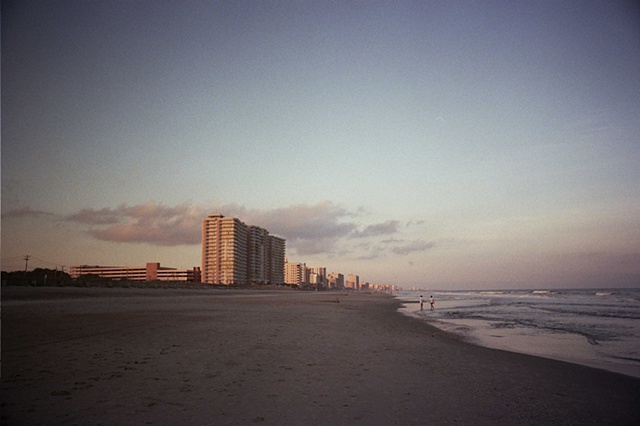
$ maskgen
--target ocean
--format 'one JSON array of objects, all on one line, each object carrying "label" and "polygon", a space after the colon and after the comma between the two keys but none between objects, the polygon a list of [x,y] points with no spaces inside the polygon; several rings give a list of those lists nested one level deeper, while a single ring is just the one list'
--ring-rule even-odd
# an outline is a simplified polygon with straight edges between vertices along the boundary
[{"label": "ocean", "polygon": [[[482,346],[561,360],[608,370],[640,378],[640,289],[610,289],[604,290],[585,289],[581,290],[524,290],[502,291],[402,291],[395,295],[405,302],[401,312],[422,319],[443,330],[461,336],[465,341]],[[431,294],[435,300],[435,310],[430,310],[428,300]],[[419,295],[424,297],[424,311],[419,309]]]}]

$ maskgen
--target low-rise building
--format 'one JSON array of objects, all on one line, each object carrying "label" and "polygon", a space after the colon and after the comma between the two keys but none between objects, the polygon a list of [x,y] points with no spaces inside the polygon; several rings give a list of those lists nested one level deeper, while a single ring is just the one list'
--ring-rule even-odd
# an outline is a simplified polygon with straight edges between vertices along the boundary
[{"label": "low-rise building", "polygon": [[295,262],[291,262],[285,261],[285,265],[284,278],[286,284],[298,286],[302,288],[308,285],[308,269],[304,263]]},{"label": "low-rise building", "polygon": [[107,279],[145,282],[146,281],[187,282],[201,282],[201,271],[199,267],[195,267],[192,269],[180,270],[176,268],[163,267],[157,262],[150,262],[143,266],[138,267],[124,266],[75,265],[71,266],[69,274],[72,278],[76,279],[83,275],[95,275]]}]

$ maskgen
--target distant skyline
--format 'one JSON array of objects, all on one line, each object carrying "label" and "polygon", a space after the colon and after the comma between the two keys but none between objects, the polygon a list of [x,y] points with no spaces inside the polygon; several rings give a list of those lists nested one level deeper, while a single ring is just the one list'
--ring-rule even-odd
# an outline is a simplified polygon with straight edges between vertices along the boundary
[{"label": "distant skyline", "polygon": [[23,270],[25,254],[31,254],[30,267],[68,267],[73,264],[140,265],[151,262],[184,269],[200,266],[201,220],[210,214],[221,213],[264,228],[285,240],[288,260],[360,277],[364,281],[434,289],[640,287],[640,6],[631,1],[468,2],[464,1],[335,2],[263,1],[67,1],[2,1],[2,270]]}]

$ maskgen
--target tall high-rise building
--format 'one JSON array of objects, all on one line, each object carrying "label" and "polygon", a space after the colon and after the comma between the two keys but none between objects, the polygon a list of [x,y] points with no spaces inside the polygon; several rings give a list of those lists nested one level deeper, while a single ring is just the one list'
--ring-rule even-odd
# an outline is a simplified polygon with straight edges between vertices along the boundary
[{"label": "tall high-rise building", "polygon": [[202,282],[207,283],[229,285],[247,284],[249,280],[248,271],[248,245],[247,226],[237,218],[226,218],[220,214],[213,214],[202,220]]},{"label": "tall high-rise building", "polygon": [[283,285],[285,281],[284,273],[285,269],[285,259],[286,241],[282,238],[274,236],[269,236],[268,241],[268,271],[269,283],[273,285]]},{"label": "tall high-rise building", "polygon": [[310,282],[311,286],[316,288],[321,289],[327,288],[327,278],[326,267],[310,267]]},{"label": "tall high-rise building", "polygon": [[268,272],[269,261],[268,257],[269,251],[269,232],[265,229],[255,226],[248,226],[248,251],[247,255],[248,259],[249,282],[256,284],[265,284],[269,281]]},{"label": "tall high-rise building", "polygon": [[257,226],[247,225],[236,218],[226,218],[220,214],[213,214],[202,220],[202,283],[230,285],[259,284],[273,284],[280,285],[284,283],[284,273],[285,239],[269,235],[268,231]]},{"label": "tall high-rise building", "polygon": [[360,288],[359,280],[359,276],[354,274],[349,274],[346,282],[345,285],[346,288],[351,288],[355,290],[359,290]]},{"label": "tall high-rise building", "polygon": [[344,275],[340,273],[332,272],[327,277],[328,284],[328,288],[333,289],[342,289],[345,287],[344,282]]}]

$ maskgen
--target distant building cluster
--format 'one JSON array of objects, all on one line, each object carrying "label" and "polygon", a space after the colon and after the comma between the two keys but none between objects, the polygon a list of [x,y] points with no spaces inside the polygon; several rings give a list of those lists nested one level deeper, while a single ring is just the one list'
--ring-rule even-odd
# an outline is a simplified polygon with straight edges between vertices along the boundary
[{"label": "distant building cluster", "polygon": [[326,267],[308,267],[305,263],[295,262],[289,262],[288,259],[285,263],[285,282],[289,285],[293,285],[305,289],[323,290],[334,289],[345,289],[344,274],[333,272],[327,275]]},{"label": "distant building cluster", "polygon": [[285,285],[314,290],[356,290],[395,291],[399,288],[390,284],[373,284],[363,281],[355,274],[344,275],[337,272],[327,273],[327,267],[309,267],[304,263],[288,261],[285,256],[286,240],[270,234],[268,230],[254,225],[248,225],[237,218],[226,217],[221,214],[212,214],[202,220],[202,266],[184,270],[160,266],[160,263],[149,263],[140,267],[75,265],[70,268],[70,276],[76,279],[84,275],[94,275],[106,279],[136,281],[160,281],[213,284],[220,285]]},{"label": "distant building cluster", "polygon": [[227,218],[220,214],[213,214],[202,220],[202,282],[211,284],[232,285],[284,285],[285,255],[285,239],[268,234],[268,230],[252,225],[248,225],[236,218]]},{"label": "distant building cluster", "polygon": [[371,284],[369,287],[370,290],[379,291],[389,292],[394,291],[398,291],[402,289],[398,286],[393,284]]},{"label": "distant building cluster", "polygon": [[306,264],[297,262],[289,262],[285,259],[285,283],[289,285],[296,286],[303,288],[312,288],[317,289],[328,288],[328,278],[325,267],[307,267]]},{"label": "distant building cluster", "polygon": [[285,283],[289,285],[296,286],[303,289],[320,290],[362,290],[385,291],[397,291],[399,287],[389,284],[371,284],[365,281],[360,282],[360,276],[353,274],[348,274],[346,279],[342,273],[334,272],[327,274],[326,267],[309,267],[305,263],[295,262],[289,262],[288,259],[285,263]]}]

